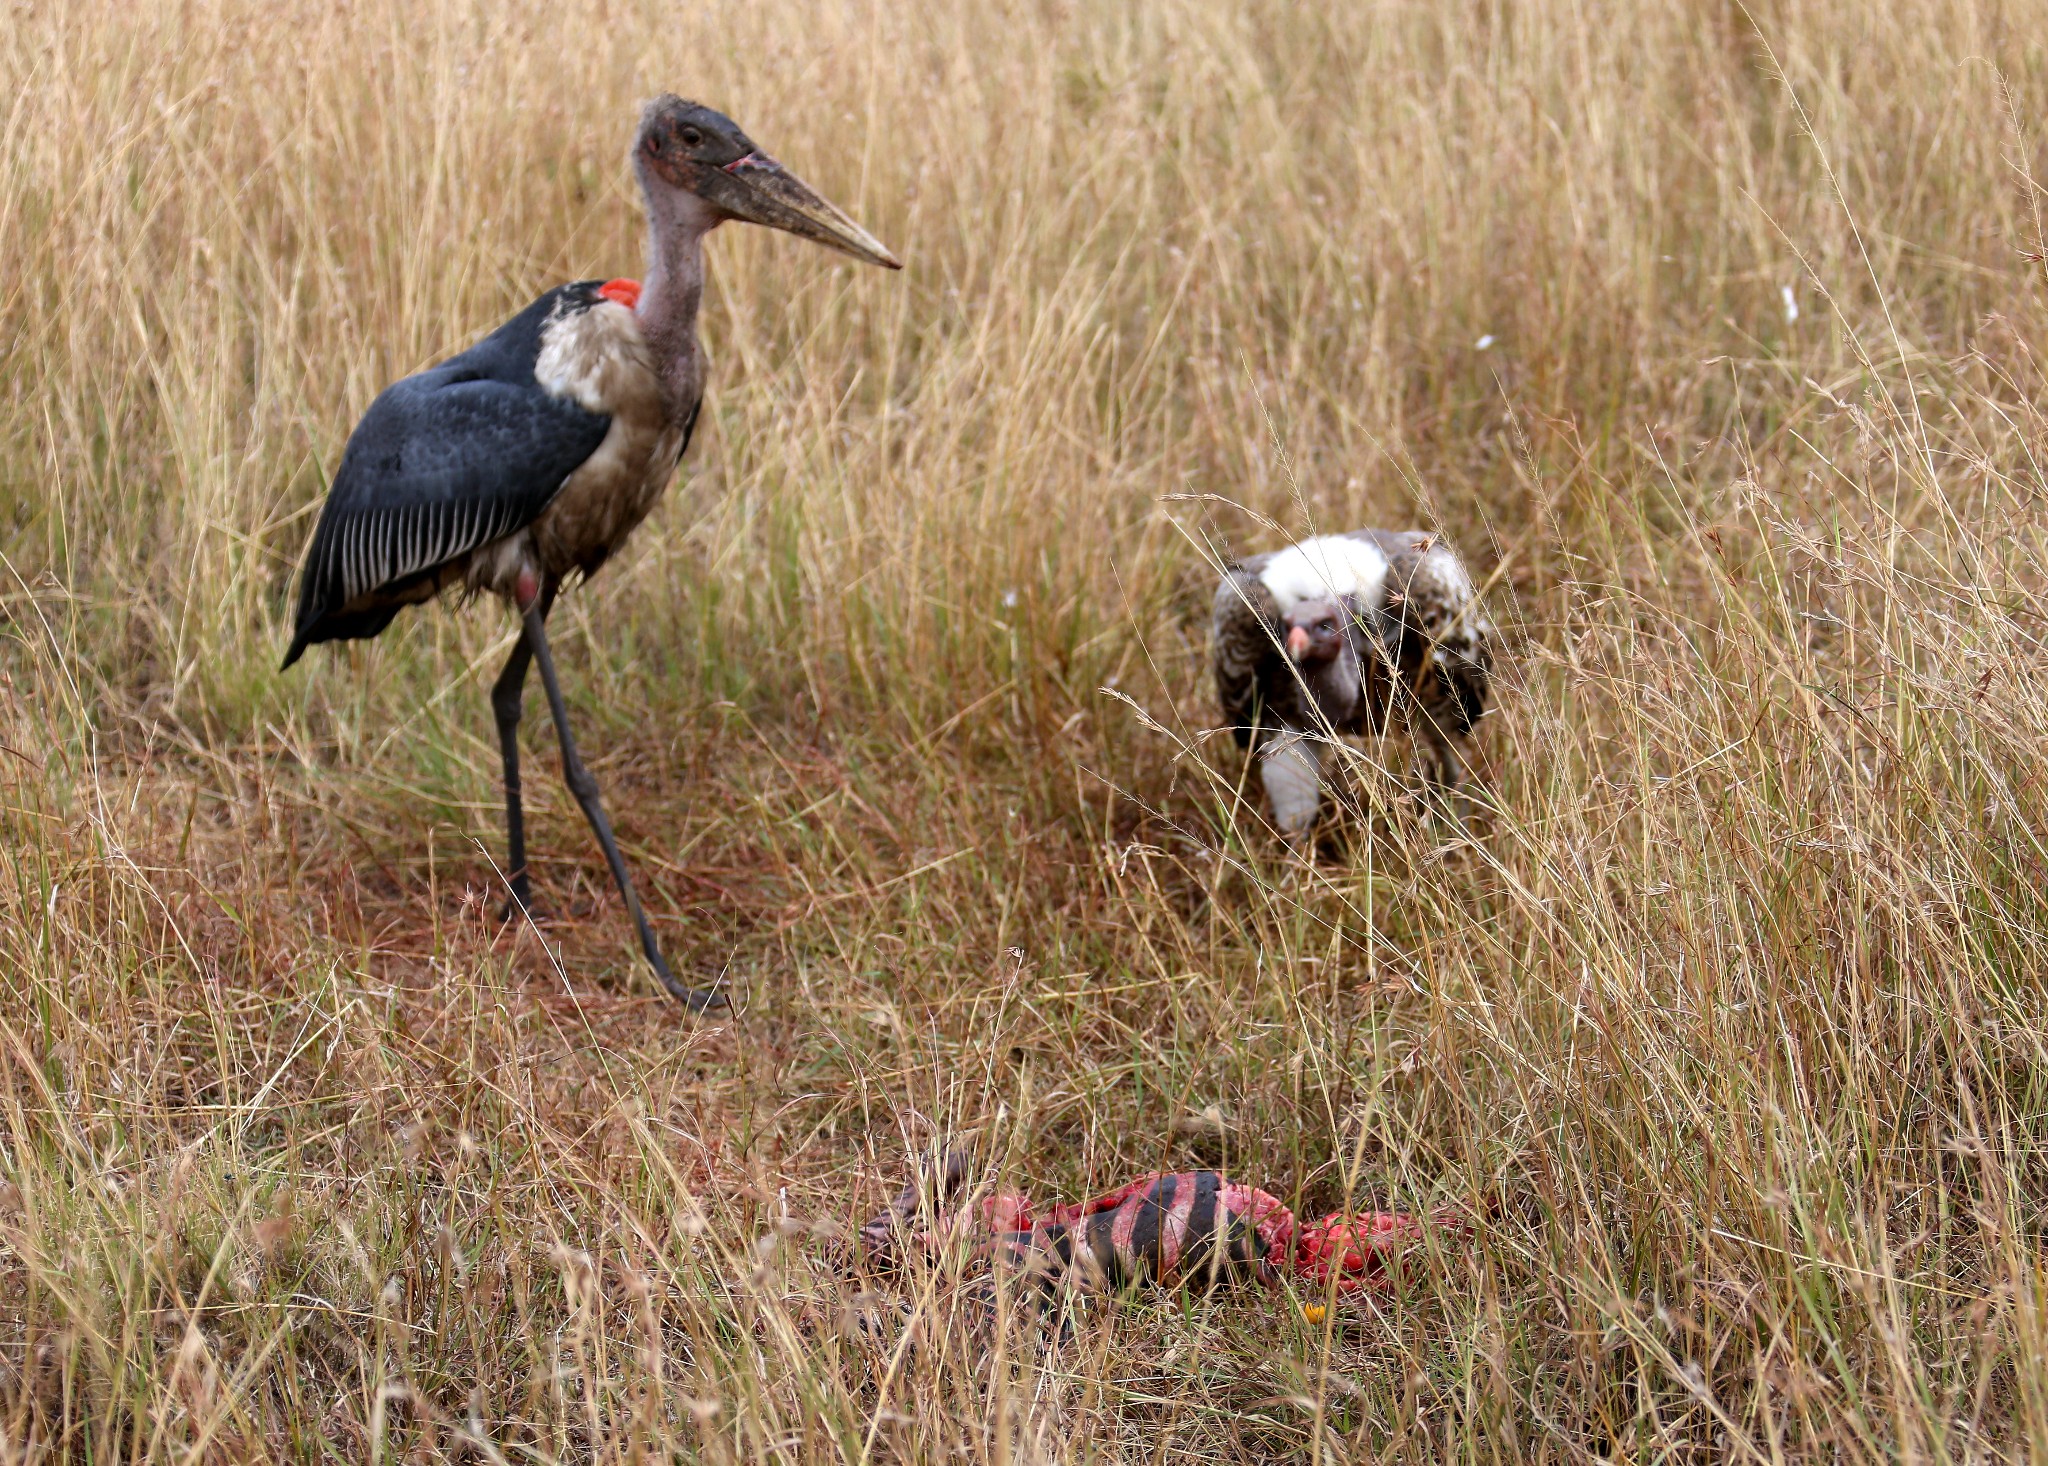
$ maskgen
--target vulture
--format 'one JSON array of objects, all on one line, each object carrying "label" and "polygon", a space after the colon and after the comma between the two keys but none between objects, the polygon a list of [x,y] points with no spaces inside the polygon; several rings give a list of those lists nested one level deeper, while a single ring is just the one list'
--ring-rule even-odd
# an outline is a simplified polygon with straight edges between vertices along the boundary
[{"label": "vulture", "polygon": [[1320,805],[1323,762],[1332,739],[1345,734],[1383,734],[1393,722],[1428,750],[1431,782],[1458,814],[1464,777],[1459,749],[1487,708],[1494,628],[1480,610],[1471,576],[1450,546],[1432,532],[1363,529],[1308,540],[1228,566],[1213,605],[1213,669],[1222,715],[1239,743],[1256,762],[1274,825],[1296,849],[1306,849]]}]

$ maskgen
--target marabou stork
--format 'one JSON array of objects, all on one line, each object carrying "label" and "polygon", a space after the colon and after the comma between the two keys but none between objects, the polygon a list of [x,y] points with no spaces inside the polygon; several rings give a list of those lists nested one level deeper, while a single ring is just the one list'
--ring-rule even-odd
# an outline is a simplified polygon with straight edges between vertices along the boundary
[{"label": "marabou stork", "polygon": [[1432,753],[1432,780],[1460,815],[1464,775],[1458,749],[1487,708],[1495,631],[1478,606],[1472,581],[1456,553],[1434,533],[1367,529],[1316,538],[1229,565],[1216,593],[1212,610],[1213,668],[1221,709],[1238,742],[1256,758],[1274,823],[1293,846],[1306,850],[1319,808],[1323,752],[1334,735],[1383,733],[1391,718],[1404,726]]},{"label": "marabou stork", "polygon": [[403,609],[457,586],[510,598],[523,619],[522,633],[491,693],[503,760],[511,890],[521,912],[532,908],[521,804],[517,740],[528,662],[537,660],[561,748],[565,779],[595,833],[651,965],[667,991],[699,1010],[723,1001],[718,991],[680,984],[663,959],[607,820],[596,783],[578,755],[547,641],[545,618],[568,575],[593,575],[648,513],[673,476],[697,418],[705,379],[696,323],[704,283],[703,236],[729,218],[778,228],[892,270],[901,265],[879,241],[758,148],[729,117],[671,95],[647,105],[631,153],[650,222],[647,279],[578,282],[553,289],[468,350],[385,389],[351,433],[302,570],[295,634],[283,663],[287,668],[314,642],[375,637]]}]

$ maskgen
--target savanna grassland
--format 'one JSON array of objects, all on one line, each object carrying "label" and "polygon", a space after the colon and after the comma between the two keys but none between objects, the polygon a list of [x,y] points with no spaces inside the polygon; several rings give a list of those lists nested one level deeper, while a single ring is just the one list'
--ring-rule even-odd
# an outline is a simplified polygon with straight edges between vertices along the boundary
[{"label": "savanna grassland", "polygon": [[[2048,1454],[2048,543],[2044,543],[2048,5],[1947,0],[1262,3],[653,4],[651,0],[26,0],[0,13],[0,1451],[7,1461],[2023,1460]],[[735,1008],[695,1020],[653,987],[529,698],[529,813],[548,928],[501,921],[499,770],[485,693],[515,629],[498,605],[442,606],[280,675],[294,568],[349,428],[381,385],[463,345],[555,282],[638,272],[642,224],[623,154],[640,101],[669,89],[717,104],[910,262],[899,277],[737,225],[711,239],[710,398],[684,473],[627,551],[553,618],[571,705],[668,953],[686,979],[730,981]],[[1505,649],[1468,840],[1419,808],[1402,746],[1361,747],[1314,869],[1291,866],[1261,821],[1206,687],[1206,604],[1221,557],[1364,522],[1441,528],[1476,566]],[[1397,1286],[1314,1321],[1285,1293],[1095,1303],[1059,1331],[988,1324],[950,1259],[894,1282],[910,1321],[861,1298],[847,1237],[942,1135],[1040,1195],[1082,1196],[1152,1167],[1220,1163],[1312,1213],[1344,1203],[1460,1212],[1471,1231],[1410,1257]]]}]

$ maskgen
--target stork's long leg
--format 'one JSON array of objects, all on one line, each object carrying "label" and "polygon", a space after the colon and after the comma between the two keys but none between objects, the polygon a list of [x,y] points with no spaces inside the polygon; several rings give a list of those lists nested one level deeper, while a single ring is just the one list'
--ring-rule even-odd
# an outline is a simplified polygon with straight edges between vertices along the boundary
[{"label": "stork's long leg", "polygon": [[[525,845],[517,737],[523,711],[523,685],[534,652],[523,630],[492,690],[491,699],[500,742],[503,763],[508,851],[507,878],[517,909],[529,915],[534,914]],[[544,588],[536,605],[540,616],[545,619],[555,594],[552,582]]]},{"label": "stork's long leg", "polygon": [[581,761],[570,726],[546,636],[541,604],[539,600],[524,613],[525,641],[537,661],[560,742],[565,779],[597,837],[628,910],[638,930],[644,954],[665,988],[697,1012],[725,1003],[725,995],[716,988],[700,989],[681,984],[670,972],[647,921],[605,813],[595,779]]}]

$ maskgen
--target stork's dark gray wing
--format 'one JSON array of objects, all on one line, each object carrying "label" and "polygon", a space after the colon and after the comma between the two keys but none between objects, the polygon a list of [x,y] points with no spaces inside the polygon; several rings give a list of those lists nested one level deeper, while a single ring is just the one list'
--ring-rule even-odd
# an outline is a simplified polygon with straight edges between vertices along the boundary
[{"label": "stork's dark gray wing", "polygon": [[1262,716],[1263,684],[1271,681],[1268,663],[1277,664],[1280,615],[1270,590],[1259,580],[1252,562],[1231,567],[1216,592],[1212,615],[1213,667],[1221,714],[1241,747],[1249,743],[1254,725],[1271,720]]},{"label": "stork's dark gray wing", "polygon": [[426,598],[443,569],[532,521],[605,437],[611,419],[544,391],[533,376],[542,326],[557,307],[575,308],[580,285],[549,292],[473,349],[390,387],[378,397],[351,436],[312,540],[302,574],[294,638],[283,664],[288,667],[314,642],[376,635],[408,600]]}]

